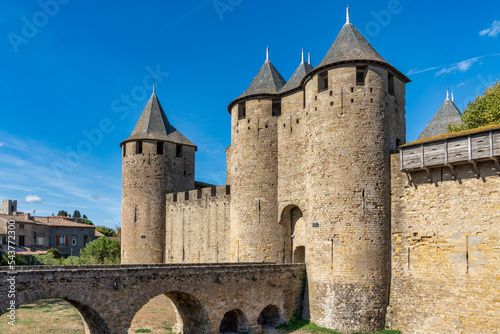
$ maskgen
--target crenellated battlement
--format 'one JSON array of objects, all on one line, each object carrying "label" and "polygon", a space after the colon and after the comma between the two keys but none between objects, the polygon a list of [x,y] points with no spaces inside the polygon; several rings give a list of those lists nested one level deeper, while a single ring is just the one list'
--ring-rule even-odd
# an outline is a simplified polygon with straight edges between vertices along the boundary
[{"label": "crenellated battlement", "polygon": [[166,194],[166,200],[167,204],[170,203],[196,201],[203,198],[212,197],[221,197],[230,195],[230,185],[223,185],[221,186],[217,186],[198,189],[182,192],[172,193]]}]

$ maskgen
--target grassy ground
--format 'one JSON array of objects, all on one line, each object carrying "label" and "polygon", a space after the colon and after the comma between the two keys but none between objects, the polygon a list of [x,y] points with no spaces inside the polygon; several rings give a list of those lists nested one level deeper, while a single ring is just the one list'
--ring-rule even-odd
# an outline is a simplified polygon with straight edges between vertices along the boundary
[{"label": "grassy ground", "polygon": [[75,308],[65,301],[60,299],[45,299],[29,304],[23,305],[16,310],[16,325],[12,326],[8,324],[9,319],[5,313],[0,318],[0,333],[11,334],[84,334],[84,326],[81,316]]},{"label": "grassy ground", "polygon": [[[76,309],[64,300],[58,299],[47,299],[37,301],[33,303],[23,305],[16,310],[16,326],[7,325],[9,320],[6,313],[0,317],[0,333],[11,334],[84,334],[84,326],[80,315]],[[172,333],[172,328],[176,322],[174,307],[170,300],[165,295],[161,295],[153,299],[140,310],[135,316],[130,329],[128,333],[150,333],[159,334]],[[291,333],[296,334],[325,333],[338,334],[337,332],[319,327],[311,323],[300,320],[295,320],[282,325],[276,329],[266,329],[263,333],[273,334],[278,334]],[[399,334],[399,331],[385,330],[372,334]]]}]

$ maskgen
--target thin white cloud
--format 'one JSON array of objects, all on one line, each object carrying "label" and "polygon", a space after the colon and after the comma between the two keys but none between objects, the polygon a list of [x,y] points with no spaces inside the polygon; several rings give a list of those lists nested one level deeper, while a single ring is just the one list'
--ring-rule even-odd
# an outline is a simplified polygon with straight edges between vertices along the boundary
[{"label": "thin white cloud", "polygon": [[0,147],[4,146],[5,144],[1,142],[0,143]]},{"label": "thin white cloud", "polygon": [[30,203],[42,203],[43,201],[44,200],[40,197],[36,195],[29,195],[24,198],[25,202]]},{"label": "thin white cloud", "polygon": [[441,66],[436,66],[428,68],[423,70],[413,69],[408,72],[407,75],[411,75],[418,74],[434,70],[441,69],[436,74],[436,76],[440,75],[444,73],[450,73],[458,70],[462,72],[465,72],[470,69],[471,65],[479,60],[483,58],[496,56],[500,56],[500,54],[493,54],[489,55],[480,56],[468,59],[457,63]]},{"label": "thin white cloud", "polygon": [[436,77],[437,76],[448,73],[452,73],[458,70],[458,71],[463,72],[467,72],[471,67],[474,63],[478,61],[478,58],[473,58],[458,63],[449,67],[442,68],[441,70],[436,73]]},{"label": "thin white cloud", "polygon": [[497,21],[495,20],[490,27],[479,32],[479,35],[482,36],[486,35],[493,38],[496,37],[500,34],[500,21]]}]

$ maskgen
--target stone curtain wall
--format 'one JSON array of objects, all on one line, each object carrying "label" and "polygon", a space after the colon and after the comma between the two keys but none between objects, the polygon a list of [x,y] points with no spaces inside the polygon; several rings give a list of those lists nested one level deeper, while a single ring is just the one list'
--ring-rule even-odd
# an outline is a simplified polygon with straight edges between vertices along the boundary
[{"label": "stone curtain wall", "polygon": [[167,194],[166,208],[165,263],[217,263],[230,261],[229,247],[230,229],[229,217],[230,213],[230,201],[229,186],[220,186],[212,188],[208,188],[173,194]]},{"label": "stone curtain wall", "polygon": [[479,333],[497,333],[500,327],[500,179],[496,174],[494,163],[479,163],[480,178],[475,178],[472,166],[468,164],[456,167],[457,180],[453,181],[449,168],[437,168],[432,170],[432,183],[428,183],[426,171],[412,173],[413,185],[409,185],[405,174],[399,171],[400,163],[398,155],[392,155],[392,280],[390,302],[386,324],[405,333]]},{"label": "stone curtain wall", "polygon": [[[246,317],[249,326],[257,326],[260,313],[270,304],[279,308],[282,321],[290,320],[294,313],[300,310],[300,300],[305,269],[304,265],[296,264],[290,265],[256,264],[247,263],[243,265],[238,264],[210,265],[138,265],[49,267],[45,266],[30,267],[26,266],[20,267],[16,277],[16,306],[46,298],[62,298],[71,303],[81,313],[89,334],[126,334],[135,315],[149,300],[161,294],[165,294],[174,302],[183,322],[183,333],[188,334],[219,333],[219,327],[225,313],[237,309]],[[10,300],[8,296],[9,284],[1,284],[0,289],[0,314],[6,313]],[[12,275],[7,270],[0,271],[0,277]]]}]

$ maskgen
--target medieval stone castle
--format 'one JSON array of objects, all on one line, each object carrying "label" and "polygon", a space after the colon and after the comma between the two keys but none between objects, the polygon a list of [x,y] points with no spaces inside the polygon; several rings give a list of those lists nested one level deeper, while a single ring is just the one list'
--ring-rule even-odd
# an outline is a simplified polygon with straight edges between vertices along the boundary
[{"label": "medieval stone castle", "polygon": [[307,282],[301,316],[321,326],[344,332],[369,332],[388,326],[410,333],[494,333],[500,326],[500,235],[500,185],[498,161],[500,154],[500,126],[429,138],[406,144],[405,85],[411,81],[381,57],[350,22],[348,13],[346,22],[322,62],[314,68],[303,60],[291,78],[286,82],[268,58],[245,92],[228,105],[231,121],[231,144],[227,149],[227,186],[213,186],[195,181],[195,145],[170,124],[157,96],[153,93],[130,137],[121,143],[123,158],[122,225],[122,260],[123,264],[257,262],[306,263]]}]

